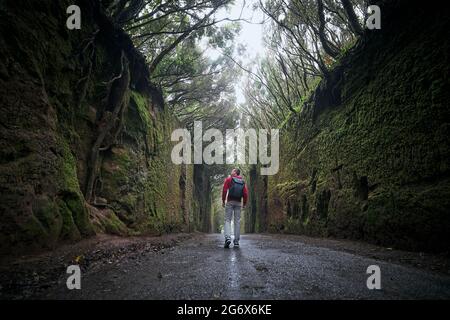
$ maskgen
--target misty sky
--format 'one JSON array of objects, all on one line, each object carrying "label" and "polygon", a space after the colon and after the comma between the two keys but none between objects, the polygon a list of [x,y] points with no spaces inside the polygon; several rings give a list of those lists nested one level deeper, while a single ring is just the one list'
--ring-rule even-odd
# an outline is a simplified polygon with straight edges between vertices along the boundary
[{"label": "misty sky", "polygon": [[[245,54],[239,56],[238,59],[244,66],[254,61],[257,56],[262,56],[264,51],[263,36],[263,25],[259,24],[265,18],[260,9],[253,10],[252,6],[259,2],[256,0],[238,0],[227,10],[223,9],[216,14],[216,19],[224,19],[222,18],[237,19],[241,14],[241,18],[249,21],[253,23],[249,23],[241,20],[241,31],[234,43],[244,45],[247,49]],[[245,102],[242,85],[246,76],[245,73],[242,81],[238,82],[235,86],[237,101],[239,103]],[[220,53],[213,49],[210,49],[205,53],[212,58],[216,58]],[[226,21],[222,23],[230,23]]]}]

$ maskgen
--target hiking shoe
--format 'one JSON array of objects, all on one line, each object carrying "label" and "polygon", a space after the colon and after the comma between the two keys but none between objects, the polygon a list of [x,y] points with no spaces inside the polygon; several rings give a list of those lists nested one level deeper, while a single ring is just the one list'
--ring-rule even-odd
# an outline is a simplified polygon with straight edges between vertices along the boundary
[{"label": "hiking shoe", "polygon": [[234,241],[233,245],[235,246],[233,247],[239,248],[239,241]]},{"label": "hiking shoe", "polygon": [[231,243],[231,240],[230,239],[226,239],[225,241],[224,248],[229,248]]}]

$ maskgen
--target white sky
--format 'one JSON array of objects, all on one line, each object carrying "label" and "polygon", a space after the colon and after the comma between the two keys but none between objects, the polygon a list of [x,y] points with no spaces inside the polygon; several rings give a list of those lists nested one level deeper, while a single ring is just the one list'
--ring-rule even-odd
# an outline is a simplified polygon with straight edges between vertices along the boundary
[{"label": "white sky", "polygon": [[[258,0],[236,0],[234,4],[227,10],[223,9],[219,11],[216,15],[217,20],[225,18],[236,19],[241,15],[241,18],[251,22],[241,21],[241,30],[239,35],[235,40],[236,45],[241,44],[245,46],[246,50],[244,54],[237,57],[235,59],[244,66],[248,66],[251,62],[255,61],[257,56],[262,56],[264,51],[263,36],[263,25],[259,24],[265,18],[264,15],[260,9],[253,10],[252,6],[258,2]],[[243,90],[244,81],[246,74],[238,81],[235,86],[237,102],[238,104],[246,102],[245,101]],[[211,48],[204,53],[212,58],[216,58],[221,53]],[[223,24],[230,23],[230,22],[224,20]]]}]

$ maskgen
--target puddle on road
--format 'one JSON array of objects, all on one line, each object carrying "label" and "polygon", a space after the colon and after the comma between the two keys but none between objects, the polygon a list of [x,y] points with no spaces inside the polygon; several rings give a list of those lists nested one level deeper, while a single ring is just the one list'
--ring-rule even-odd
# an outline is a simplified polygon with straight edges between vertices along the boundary
[{"label": "puddle on road", "polygon": [[240,287],[240,272],[239,261],[237,261],[236,252],[234,250],[230,252],[230,257],[229,270],[230,288],[235,289],[239,289]]}]

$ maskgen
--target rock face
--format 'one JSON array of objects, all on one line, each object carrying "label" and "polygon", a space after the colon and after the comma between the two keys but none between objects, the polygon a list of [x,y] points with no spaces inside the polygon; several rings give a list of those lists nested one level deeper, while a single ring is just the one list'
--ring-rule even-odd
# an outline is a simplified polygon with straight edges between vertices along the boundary
[{"label": "rock face", "polygon": [[194,190],[194,168],[190,166],[174,166],[170,159],[170,133],[178,124],[165,108],[161,93],[151,85],[144,59],[133,46],[128,36],[113,26],[91,1],[78,1],[83,10],[81,30],[67,30],[66,25],[66,8],[72,3],[68,1],[8,1],[2,1],[0,12],[0,252],[4,254],[45,247],[52,247],[64,240],[75,240],[100,232],[119,234],[157,234],[174,231],[204,230],[207,226],[197,223],[206,219],[197,207],[199,202],[194,195],[208,193],[208,182]]},{"label": "rock face", "polygon": [[449,120],[449,80],[450,24],[444,13],[427,6],[408,1],[391,1],[382,7],[382,29],[378,31],[367,31],[364,40],[344,56],[327,79],[321,82],[309,100],[303,106],[301,113],[292,117],[281,130],[280,171],[277,175],[266,178],[256,175],[260,170],[252,171],[250,184],[252,188],[251,215],[247,219],[246,231],[272,231],[358,239],[405,249],[435,251],[447,251],[450,245]]}]

